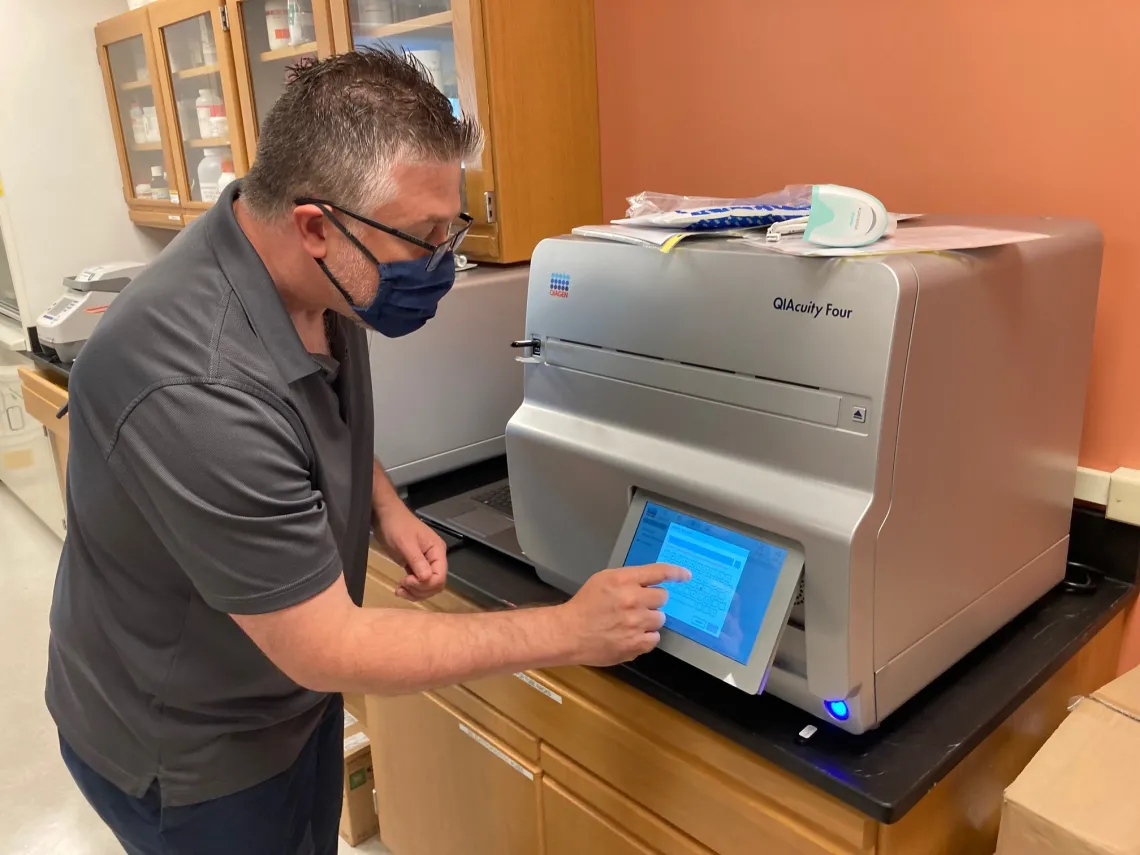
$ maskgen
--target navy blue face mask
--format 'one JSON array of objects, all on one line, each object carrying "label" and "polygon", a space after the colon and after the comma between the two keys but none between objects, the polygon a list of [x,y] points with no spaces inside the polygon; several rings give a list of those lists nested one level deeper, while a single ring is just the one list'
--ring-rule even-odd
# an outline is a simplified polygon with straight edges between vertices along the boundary
[{"label": "navy blue face mask", "polygon": [[[461,241],[472,221],[464,215],[464,226],[442,244],[433,245],[362,217],[333,204],[313,199],[300,199],[297,204],[316,204],[330,221],[377,267],[379,282],[377,293],[367,306],[359,307],[328,268],[323,259],[316,259],[317,264],[363,322],[386,337],[395,338],[415,332],[435,316],[439,302],[452,288],[455,278],[453,249]],[[431,256],[382,264],[327,208],[332,207],[367,224],[431,250]]]}]

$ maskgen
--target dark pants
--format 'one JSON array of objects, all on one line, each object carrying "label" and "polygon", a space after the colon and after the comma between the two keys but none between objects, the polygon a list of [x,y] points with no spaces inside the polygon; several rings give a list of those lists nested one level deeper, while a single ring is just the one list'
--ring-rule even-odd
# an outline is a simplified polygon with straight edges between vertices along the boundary
[{"label": "dark pants", "polygon": [[125,794],[85,764],[61,737],[61,751],[66,765],[87,800],[120,841],[128,855],[336,855],[343,783],[343,716],[341,699],[336,695],[318,727],[290,768],[265,782],[226,797],[184,807],[162,807],[157,783],[140,799]]}]

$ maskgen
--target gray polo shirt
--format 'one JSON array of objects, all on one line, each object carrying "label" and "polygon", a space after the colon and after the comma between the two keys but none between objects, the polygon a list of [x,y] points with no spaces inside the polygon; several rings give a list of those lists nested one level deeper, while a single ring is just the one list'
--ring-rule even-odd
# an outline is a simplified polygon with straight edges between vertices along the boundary
[{"label": "gray polo shirt", "polygon": [[141,796],[157,779],[165,805],[185,805],[223,796],[265,781],[291,765],[327,706],[328,696],[302,689],[275,667],[228,615],[273,612],[301,602],[324,590],[343,573],[354,601],[361,602],[366,571],[373,464],[373,410],[364,332],[337,317],[330,334],[332,359],[317,359],[305,349],[267,272],[236,221],[231,204],[240,190],[240,181],[228,188],[214,208],[172,242],[111,306],[74,366],[70,384],[70,451],[67,490],[68,527],[54,593],[46,697],[61,734],[86,763],[127,793]]}]

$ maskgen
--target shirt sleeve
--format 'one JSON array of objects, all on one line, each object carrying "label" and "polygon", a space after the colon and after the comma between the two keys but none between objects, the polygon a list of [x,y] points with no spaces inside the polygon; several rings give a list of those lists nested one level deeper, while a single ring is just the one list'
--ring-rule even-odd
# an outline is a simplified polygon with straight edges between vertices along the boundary
[{"label": "shirt sleeve", "polygon": [[231,614],[254,614],[276,611],[307,600],[329,587],[342,573],[341,559],[328,523],[324,497],[311,481],[309,458],[294,428],[276,407],[246,391],[211,382],[167,385],[151,392],[125,417],[107,460],[170,557],[183,570],[209,607]]}]

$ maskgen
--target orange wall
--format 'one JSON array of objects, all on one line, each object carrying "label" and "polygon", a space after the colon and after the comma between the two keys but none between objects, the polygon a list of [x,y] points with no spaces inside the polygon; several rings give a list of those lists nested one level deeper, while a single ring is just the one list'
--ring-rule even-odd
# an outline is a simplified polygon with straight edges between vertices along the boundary
[{"label": "orange wall", "polygon": [[836,182],[869,190],[895,211],[1049,214],[1093,218],[1105,232],[1106,250],[1081,463],[1101,469],[1140,468],[1140,393],[1133,378],[1140,363],[1140,287],[1140,2],[1125,0],[884,0],[870,3],[833,0],[596,0],[603,189],[607,217],[622,215],[625,196],[644,189],[693,194],[749,195],[796,183]]}]

